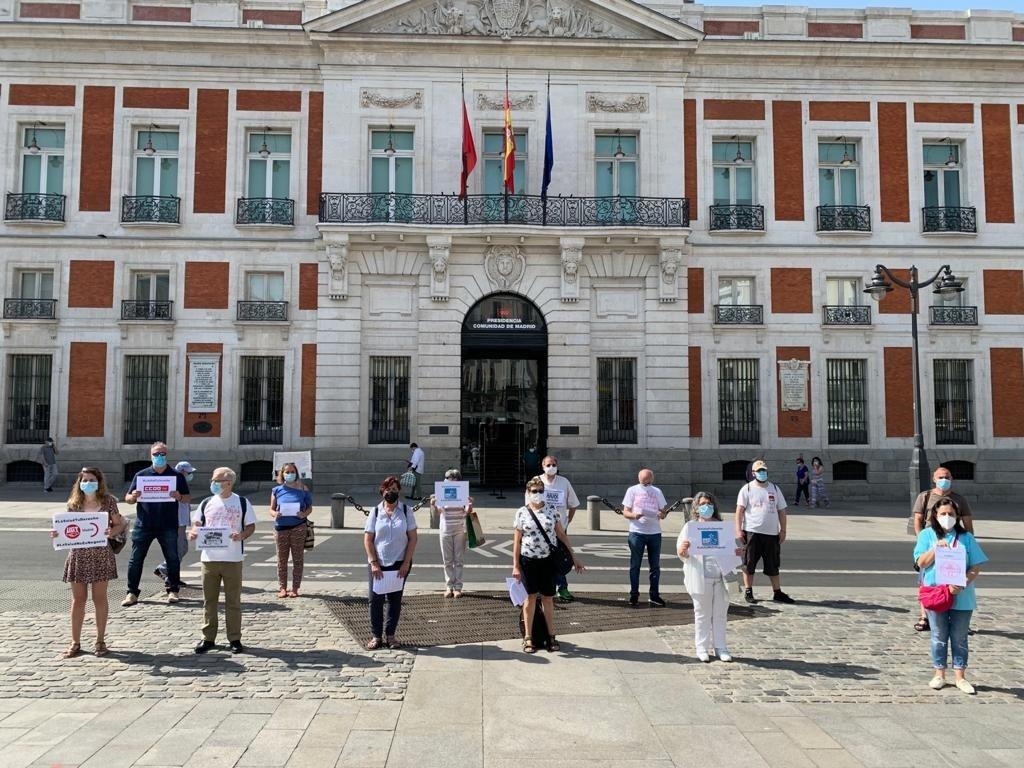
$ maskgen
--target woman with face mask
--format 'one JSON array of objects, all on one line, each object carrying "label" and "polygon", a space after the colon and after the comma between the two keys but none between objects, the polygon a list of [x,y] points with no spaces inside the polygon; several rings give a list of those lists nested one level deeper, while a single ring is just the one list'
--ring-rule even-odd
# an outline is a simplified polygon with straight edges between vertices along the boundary
[{"label": "woman with face mask", "polygon": [[[417,542],[417,524],[412,510],[399,500],[401,484],[398,477],[393,475],[385,478],[378,489],[383,499],[369,514],[364,529],[364,548],[368,559],[369,581],[369,614],[372,636],[367,645],[368,650],[380,649],[385,643],[392,649],[400,647],[396,634],[401,608],[401,601],[406,577],[410,571]],[[384,575],[385,571],[397,571],[399,582],[397,588],[385,593],[377,594],[384,588]],[[385,626],[384,613],[384,602],[388,603],[387,621]]]},{"label": "woman with face mask", "polygon": [[[278,485],[272,489],[270,504],[270,515],[274,519],[277,560],[277,572],[279,584],[278,598],[298,598],[303,572],[305,543],[309,515],[312,511],[312,496],[300,478],[296,463],[287,462],[281,467],[277,475]],[[288,566],[289,554],[292,560],[292,589],[288,590]]]},{"label": "woman with face mask", "polygon": [[810,507],[817,507],[822,506],[830,508],[830,500],[827,493],[825,485],[825,469],[821,459],[816,456],[812,458],[811,467]]},{"label": "woman with face mask", "polygon": [[726,644],[726,626],[729,601],[726,579],[741,563],[742,548],[737,546],[731,554],[720,557],[691,555],[689,535],[694,525],[701,522],[722,521],[715,498],[708,492],[698,492],[693,499],[689,520],[684,526],[677,540],[677,553],[684,563],[684,585],[691,597],[694,606],[696,655],[701,662],[709,662],[712,648],[720,661],[731,662],[732,658]]},{"label": "woman with face mask", "polygon": [[[944,687],[948,656],[951,652],[956,687],[965,693],[974,694],[976,689],[964,678],[968,660],[968,633],[972,612],[977,606],[974,584],[987,557],[973,536],[963,525],[961,511],[955,501],[949,498],[941,498],[930,511],[930,524],[919,533],[914,551],[915,562],[920,569],[921,583],[926,586],[948,585],[948,590],[954,597],[951,609],[946,611],[927,610],[931,634],[931,653],[934,673],[929,687],[938,690]],[[966,587],[949,584],[950,578],[939,574],[935,566],[937,551],[946,548],[960,548],[964,552],[966,567]]]}]

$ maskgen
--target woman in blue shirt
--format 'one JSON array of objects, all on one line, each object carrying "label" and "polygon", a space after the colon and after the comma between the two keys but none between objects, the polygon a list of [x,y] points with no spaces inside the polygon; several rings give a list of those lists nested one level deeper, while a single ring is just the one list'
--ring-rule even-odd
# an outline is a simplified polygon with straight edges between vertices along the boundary
[{"label": "woman in blue shirt", "polygon": [[[279,485],[273,488],[270,503],[270,513],[275,522],[275,533],[279,587],[278,598],[298,597],[303,573],[307,520],[312,511],[312,497],[299,477],[297,466],[290,462],[283,465],[278,474]],[[288,563],[290,553],[293,565],[292,590],[287,589]]]},{"label": "woman in blue shirt", "polygon": [[921,583],[927,586],[939,585],[935,567],[936,549],[947,547],[963,547],[966,552],[966,587],[950,585],[949,590],[955,597],[951,610],[944,612],[927,611],[931,632],[931,653],[935,675],[929,684],[935,691],[944,688],[948,651],[951,647],[956,688],[966,693],[974,695],[975,689],[965,678],[968,656],[968,632],[972,612],[977,606],[974,583],[980,572],[980,566],[988,560],[972,534],[966,531],[962,523],[959,507],[950,497],[939,499],[930,512],[931,524],[923,529],[918,536],[914,552],[915,561],[920,569]]},{"label": "woman in blue shirt", "polygon": [[[393,475],[384,479],[379,488],[383,500],[369,513],[364,530],[364,548],[368,559],[369,569],[368,598],[372,638],[366,645],[369,650],[380,649],[385,643],[392,649],[401,647],[395,636],[400,615],[404,582],[410,571],[417,542],[417,526],[413,510],[399,501],[400,479]],[[384,573],[397,571],[397,579],[392,575],[386,582]],[[385,599],[388,605],[386,626],[384,619],[384,607]]]}]

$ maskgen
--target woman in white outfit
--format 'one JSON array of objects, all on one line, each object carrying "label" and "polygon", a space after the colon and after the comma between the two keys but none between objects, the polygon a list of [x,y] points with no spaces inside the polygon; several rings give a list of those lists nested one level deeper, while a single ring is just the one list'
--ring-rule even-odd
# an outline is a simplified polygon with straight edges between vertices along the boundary
[{"label": "woman in white outfit", "polygon": [[737,547],[731,554],[717,557],[708,557],[689,554],[690,542],[687,537],[690,529],[696,522],[722,521],[716,501],[710,493],[698,492],[691,505],[690,521],[685,524],[677,540],[677,553],[683,561],[685,587],[691,597],[694,606],[696,655],[701,662],[709,662],[712,648],[720,661],[727,662],[733,661],[726,643],[726,627],[729,597],[725,576],[741,565],[742,548]]},{"label": "woman in white outfit", "polygon": [[[430,497],[431,508],[439,515],[440,525],[440,543],[446,581],[445,597],[460,598],[463,593],[463,573],[464,559],[467,548],[467,516],[475,514],[472,509],[472,496],[466,506],[438,505],[435,496]],[[461,481],[462,477],[459,469],[451,468],[445,472],[445,481]]]}]

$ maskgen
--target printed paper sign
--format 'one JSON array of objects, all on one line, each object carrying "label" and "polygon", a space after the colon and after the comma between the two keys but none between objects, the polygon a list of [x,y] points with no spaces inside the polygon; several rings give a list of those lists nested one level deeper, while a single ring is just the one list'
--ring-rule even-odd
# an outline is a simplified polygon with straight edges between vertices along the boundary
[{"label": "printed paper sign", "polygon": [[466,481],[445,481],[443,482],[435,482],[435,488],[434,492],[435,500],[435,506],[440,508],[447,507],[464,507],[468,505],[469,501],[469,483]]},{"label": "printed paper sign", "polygon": [[526,601],[528,594],[524,585],[519,581],[512,577],[506,577],[506,583],[510,599],[513,605],[520,608]]},{"label": "printed paper sign", "polygon": [[633,501],[632,512],[640,514],[644,516],[659,514],[658,500],[656,494],[645,489],[641,489],[634,494]]},{"label": "printed paper sign", "polygon": [[705,522],[692,522],[688,524],[687,533],[687,539],[690,543],[690,555],[717,557],[732,553],[735,549],[734,537],[727,528],[730,524],[724,521]]},{"label": "printed paper sign", "polygon": [[545,492],[545,504],[550,507],[561,509],[566,507],[565,500],[565,490],[547,489]]},{"label": "printed paper sign", "polygon": [[59,513],[53,515],[53,529],[59,534],[53,540],[53,546],[55,550],[65,550],[103,546],[107,546],[106,530],[109,525],[109,519],[107,513]]},{"label": "printed paper sign", "polygon": [[935,573],[937,585],[952,585],[966,587],[966,550],[962,547],[937,547],[935,551]]},{"label": "printed paper sign", "polygon": [[224,527],[202,527],[197,529],[196,548],[200,550],[209,549],[209,550],[224,549],[228,548],[231,543],[230,537],[231,529]]},{"label": "printed paper sign", "polygon": [[169,502],[176,502],[169,494],[177,489],[177,478],[173,476],[165,477],[151,476],[138,477],[136,488],[140,493],[139,501],[156,503]]},{"label": "printed paper sign", "polygon": [[372,579],[374,594],[383,595],[401,591],[404,587],[404,580],[396,569],[390,571],[382,571],[382,579]]},{"label": "printed paper sign", "polygon": [[297,502],[282,502],[278,504],[278,511],[281,516],[290,517],[298,517],[301,507],[301,505]]}]

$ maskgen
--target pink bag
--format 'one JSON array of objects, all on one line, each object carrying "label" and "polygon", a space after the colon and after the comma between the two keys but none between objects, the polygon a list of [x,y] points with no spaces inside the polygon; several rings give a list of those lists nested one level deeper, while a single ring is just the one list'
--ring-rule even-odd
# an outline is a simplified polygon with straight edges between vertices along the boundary
[{"label": "pink bag", "polygon": [[956,596],[952,593],[947,585],[933,586],[919,585],[919,601],[925,609],[939,613],[947,612],[952,608]]}]

